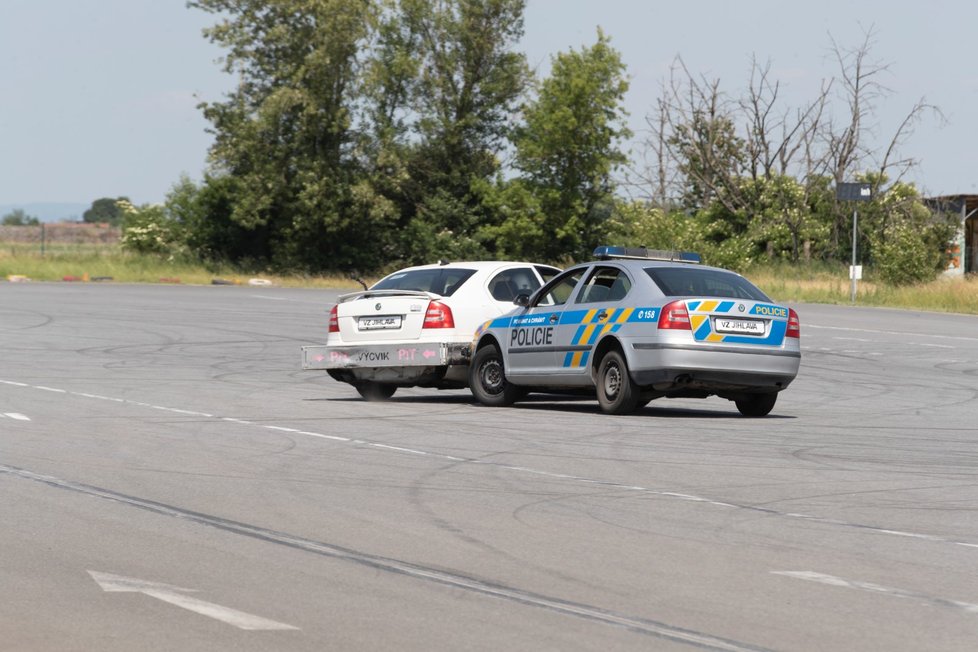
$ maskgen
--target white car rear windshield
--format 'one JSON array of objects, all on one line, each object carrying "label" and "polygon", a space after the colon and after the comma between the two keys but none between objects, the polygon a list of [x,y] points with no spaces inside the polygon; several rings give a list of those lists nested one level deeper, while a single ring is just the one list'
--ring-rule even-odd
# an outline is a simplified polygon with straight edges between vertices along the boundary
[{"label": "white car rear windshield", "polygon": [[689,296],[730,298],[770,302],[771,300],[763,292],[744,278],[736,274],[720,270],[685,266],[683,267],[656,267],[644,268],[646,272],[666,296],[671,297]]},{"label": "white car rear windshield", "polygon": [[374,290],[401,290],[429,292],[447,297],[453,294],[474,274],[476,270],[459,268],[432,268],[397,272],[386,277],[370,288]]}]

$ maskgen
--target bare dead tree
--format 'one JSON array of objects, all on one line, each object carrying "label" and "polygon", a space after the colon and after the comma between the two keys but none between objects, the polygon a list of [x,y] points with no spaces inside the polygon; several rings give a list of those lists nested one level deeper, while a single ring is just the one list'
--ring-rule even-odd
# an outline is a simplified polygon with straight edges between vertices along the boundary
[{"label": "bare dead tree", "polygon": [[[926,102],[924,98],[918,100],[898,125],[881,154],[872,148],[871,137],[880,127],[876,119],[876,104],[893,93],[879,78],[890,70],[890,64],[870,60],[870,53],[875,41],[875,31],[871,28],[865,31],[862,43],[854,48],[844,49],[830,36],[833,56],[839,68],[842,95],[848,105],[847,121],[843,127],[837,128],[830,122],[824,133],[824,139],[831,161],[831,172],[836,184],[851,178],[861,170],[876,172],[869,177],[874,185],[874,195],[885,193],[888,188],[902,181],[909,171],[919,164],[918,158],[900,155],[900,148],[906,143],[925,114],[932,113],[943,123],[944,117],[939,108]],[[847,217],[837,205],[835,222],[832,235],[833,243],[837,245]]]},{"label": "bare dead tree", "polygon": [[742,145],[736,133],[737,115],[737,103],[726,96],[720,89],[720,80],[694,77],[681,57],[677,57],[672,67],[663,105],[668,136],[664,141],[671,158],[684,181],[686,194],[705,205],[715,199],[731,212],[736,212],[742,204],[738,179],[743,175]]},{"label": "bare dead tree", "polygon": [[814,169],[821,166],[822,159],[806,157],[796,163],[796,157],[813,141],[821,126],[832,82],[823,82],[821,90],[814,100],[798,110],[784,109],[776,112],[780,87],[780,82],[770,81],[770,62],[762,66],[754,58],[752,65],[750,81],[746,97],[741,102],[741,110],[744,115],[747,147],[751,162],[752,176],[755,180],[761,176],[769,179],[775,174],[785,175],[794,174],[803,179],[810,177]]},{"label": "bare dead tree", "polygon": [[[869,29],[857,47],[845,49],[830,36],[831,54],[838,69],[834,77],[823,81],[816,96],[798,109],[784,106],[782,83],[773,78],[771,64],[752,59],[749,83],[740,99],[733,99],[721,90],[720,81],[693,74],[680,56],[675,59],[653,112],[646,116],[648,131],[643,169],[631,171],[632,188],[664,207],[682,200],[693,209],[716,201],[731,213],[752,216],[764,210],[770,215],[771,206],[756,205],[758,192],[745,193],[745,181],[763,182],[780,194],[775,222],[787,228],[792,238],[792,257],[797,258],[810,249],[805,233],[811,233],[811,207],[817,193],[824,193],[829,178],[839,184],[860,172],[871,172],[875,183],[897,184],[918,161],[899,153],[926,112],[940,110],[921,99],[902,120],[883,150],[876,146],[880,129],[877,111],[879,103],[893,92],[881,82],[891,66],[871,59],[875,33]],[[837,207],[830,231],[830,245],[837,250],[846,220]],[[841,100],[845,109],[834,113],[833,100]],[[783,182],[793,178],[797,185]]]},{"label": "bare dead tree", "polygon": [[641,159],[637,165],[631,165],[626,167],[622,185],[633,198],[638,197],[660,208],[667,208],[674,204],[678,193],[678,173],[671,160],[666,141],[668,137],[668,119],[664,100],[659,97],[652,112],[644,117],[648,128],[642,132],[647,135],[642,139]]},{"label": "bare dead tree", "polygon": [[903,119],[895,131],[887,147],[877,165],[877,172],[880,179],[888,178],[891,184],[900,182],[911,169],[919,165],[919,160],[914,157],[903,156],[899,154],[900,148],[912,135],[916,126],[923,119],[925,114],[930,113],[937,117],[942,124],[946,121],[942,111],[937,106],[930,104],[922,97]]},{"label": "bare dead tree", "polygon": [[755,59],[752,63],[751,79],[746,96],[738,100],[728,98],[720,89],[719,80],[693,76],[681,58],[677,56],[654,112],[646,116],[649,136],[644,143],[646,152],[643,171],[633,171],[632,180],[636,185],[645,184],[647,194],[662,203],[668,193],[674,202],[683,186],[697,188],[702,201],[716,199],[732,212],[749,207],[739,185],[744,177],[769,179],[776,174],[795,174],[804,179],[824,167],[824,158],[813,156],[815,138],[821,128],[831,84],[825,83],[815,100],[795,112],[779,107],[780,83],[771,80],[769,64],[762,66]]},{"label": "bare dead tree", "polygon": [[[776,190],[780,209],[777,221],[787,229],[791,238],[791,258],[797,261],[803,251],[810,252],[810,244],[803,241],[803,232],[811,217],[806,210],[798,210],[811,204],[810,200],[817,187],[817,179],[824,171],[827,159],[824,154],[816,154],[813,144],[820,130],[832,82],[823,82],[820,92],[812,102],[797,110],[779,108],[780,82],[770,80],[770,62],[761,65],[754,57],[747,93],[740,103],[740,111],[743,117],[748,166],[753,182],[763,181]],[[776,177],[796,177],[803,194],[800,201],[787,193],[787,184],[776,182]],[[756,212],[757,207],[745,206],[748,211]]]},{"label": "bare dead tree", "polygon": [[847,123],[837,129],[830,121],[825,132],[826,145],[832,162],[832,173],[836,183],[840,183],[861,167],[869,154],[865,144],[864,132],[873,126],[870,122],[875,112],[876,102],[892,92],[878,81],[879,76],[888,70],[888,64],[870,61],[869,56],[873,40],[873,31],[865,32],[863,41],[858,47],[848,49],[842,48],[830,34],[833,55],[839,68],[841,93],[848,106]]}]

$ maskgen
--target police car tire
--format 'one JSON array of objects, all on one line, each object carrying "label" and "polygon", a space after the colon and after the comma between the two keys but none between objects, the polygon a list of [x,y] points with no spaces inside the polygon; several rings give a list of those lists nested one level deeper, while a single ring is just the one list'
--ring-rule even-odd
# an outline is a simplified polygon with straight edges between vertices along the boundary
[{"label": "police car tire", "polygon": [[[525,390],[508,382],[505,378],[502,357],[496,345],[487,345],[477,351],[470,366],[469,378],[471,391],[477,400],[481,403],[488,406],[499,407],[511,405],[525,395]],[[487,386],[487,379],[495,384]]]},{"label": "police car tire", "polygon": [[[597,396],[601,409],[608,414],[628,414],[634,412],[638,407],[641,397],[639,390],[630,377],[626,362],[622,354],[614,350],[606,352],[599,365],[597,376]],[[614,390],[609,395],[609,388]]]},{"label": "police car tire", "polygon": [[762,417],[768,415],[775,405],[777,398],[777,392],[753,394],[741,399],[735,401],[737,408],[743,416],[750,417]]},{"label": "police car tire", "polygon": [[391,398],[397,389],[395,385],[370,381],[362,381],[355,384],[355,387],[360,395],[367,401],[383,401]]}]

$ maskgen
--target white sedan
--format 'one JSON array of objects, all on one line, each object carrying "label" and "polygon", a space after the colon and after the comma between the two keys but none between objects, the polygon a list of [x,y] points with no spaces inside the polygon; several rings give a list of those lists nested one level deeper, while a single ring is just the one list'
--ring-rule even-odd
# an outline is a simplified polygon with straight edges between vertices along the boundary
[{"label": "white sedan", "polygon": [[330,311],[326,345],[302,347],[302,369],[325,370],[333,379],[351,384],[366,400],[382,400],[391,397],[398,387],[417,386],[441,388],[463,388],[467,386],[467,374],[474,334],[480,325],[513,309],[513,301],[518,295],[528,296],[560,272],[557,268],[539,264],[519,262],[480,261],[434,264],[407,268],[389,275],[368,289],[340,296]]}]

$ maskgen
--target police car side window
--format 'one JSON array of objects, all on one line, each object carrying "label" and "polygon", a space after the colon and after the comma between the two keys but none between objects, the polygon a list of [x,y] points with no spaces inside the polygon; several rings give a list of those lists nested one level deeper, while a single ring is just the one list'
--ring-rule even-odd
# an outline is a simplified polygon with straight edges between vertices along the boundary
[{"label": "police car side window", "polygon": [[552,305],[556,306],[565,304],[568,300],[583,275],[584,270],[576,270],[557,277],[547,284],[539,294],[531,307],[543,305]]},{"label": "police car side window", "polygon": [[608,268],[596,268],[579,293],[577,299],[577,303],[592,303],[618,301],[622,300],[631,286],[630,280],[621,269],[606,267]]}]

